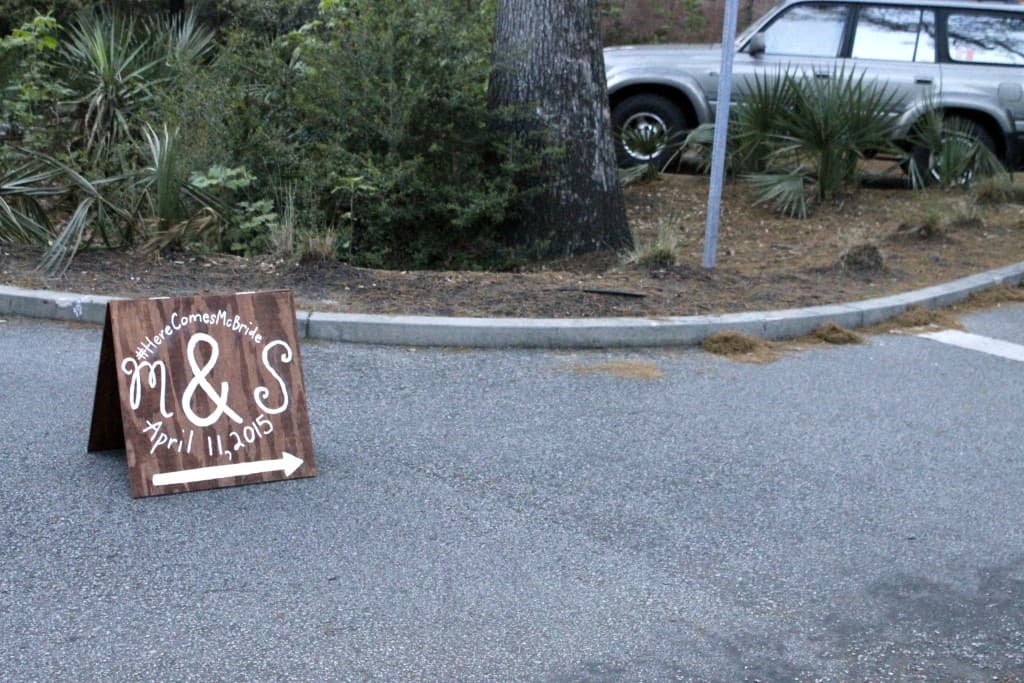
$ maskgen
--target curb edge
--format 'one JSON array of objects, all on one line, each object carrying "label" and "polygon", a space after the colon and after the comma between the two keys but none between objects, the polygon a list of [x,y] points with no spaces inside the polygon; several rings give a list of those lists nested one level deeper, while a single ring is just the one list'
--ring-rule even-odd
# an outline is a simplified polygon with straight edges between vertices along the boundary
[{"label": "curb edge", "polygon": [[[486,348],[617,348],[696,345],[716,332],[734,330],[772,340],[800,337],[829,322],[852,329],[873,325],[899,314],[910,307],[943,308],[962,302],[971,294],[1002,285],[1019,285],[1024,279],[1024,261],[1012,265],[906,293],[848,303],[790,309],[682,317],[576,318],[482,318],[336,313],[297,310],[299,338],[362,344]],[[36,290],[0,286],[0,315],[103,324],[107,302],[117,297]]]}]

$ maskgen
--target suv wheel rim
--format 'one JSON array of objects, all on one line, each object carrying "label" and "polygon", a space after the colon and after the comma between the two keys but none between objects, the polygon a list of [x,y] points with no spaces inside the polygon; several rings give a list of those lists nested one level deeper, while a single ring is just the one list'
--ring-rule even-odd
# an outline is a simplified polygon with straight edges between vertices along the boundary
[{"label": "suv wheel rim", "polygon": [[639,112],[631,116],[624,122],[621,130],[622,146],[631,159],[640,162],[649,162],[655,159],[664,149],[668,127],[663,119],[655,114],[648,112]]},{"label": "suv wheel rim", "polygon": [[[947,154],[930,151],[928,161],[928,170],[932,181],[939,182],[952,182],[959,186],[963,187],[971,185],[975,179],[975,169],[972,163],[957,163],[967,156],[975,143],[973,138],[969,138],[962,134],[955,134],[945,141],[946,145],[955,146]],[[952,168],[944,168],[948,163]]]}]

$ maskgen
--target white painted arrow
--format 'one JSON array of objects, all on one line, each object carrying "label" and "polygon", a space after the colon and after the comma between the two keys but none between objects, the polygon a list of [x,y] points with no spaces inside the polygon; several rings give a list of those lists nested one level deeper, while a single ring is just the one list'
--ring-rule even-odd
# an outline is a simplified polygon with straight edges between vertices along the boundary
[{"label": "white painted arrow", "polygon": [[285,451],[280,459],[236,463],[228,465],[212,466],[173,472],[153,474],[152,480],[153,486],[164,486],[193,483],[231,477],[259,474],[268,472],[283,471],[286,478],[302,465],[303,460]]}]

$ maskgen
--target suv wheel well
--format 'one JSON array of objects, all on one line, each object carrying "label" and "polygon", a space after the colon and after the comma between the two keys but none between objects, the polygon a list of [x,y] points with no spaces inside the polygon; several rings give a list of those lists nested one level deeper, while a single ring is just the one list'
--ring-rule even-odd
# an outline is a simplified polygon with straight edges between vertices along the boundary
[{"label": "suv wheel well", "polygon": [[1001,128],[996,121],[985,113],[969,109],[948,108],[943,110],[944,117],[956,117],[969,120],[984,129],[995,143],[995,152],[998,158],[1005,162],[1007,151],[1005,137]]},{"label": "suv wheel well", "polygon": [[691,128],[698,126],[698,122],[694,106],[686,95],[677,89],[669,86],[646,84],[625,87],[612,94],[609,98],[610,109],[614,109],[622,101],[634,95],[647,94],[661,96],[675,104],[681,111],[686,120],[687,126]]}]

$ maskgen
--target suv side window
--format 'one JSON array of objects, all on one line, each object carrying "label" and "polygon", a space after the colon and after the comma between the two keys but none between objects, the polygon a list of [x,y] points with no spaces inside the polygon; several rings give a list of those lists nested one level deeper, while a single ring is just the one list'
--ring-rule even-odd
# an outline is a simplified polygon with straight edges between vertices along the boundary
[{"label": "suv side window", "polygon": [[858,59],[871,59],[910,62],[935,62],[935,20],[933,11],[910,8],[865,6],[859,12],[851,57]]},{"label": "suv side window", "polygon": [[1024,16],[992,13],[986,14],[971,12],[950,12],[947,21],[948,49],[950,60],[954,62],[980,63],[999,65],[1024,65]]},{"label": "suv side window", "polygon": [[764,31],[765,43],[765,55],[785,55],[809,57],[837,57],[841,46],[848,9],[844,6],[836,4],[797,4],[781,15]]}]

